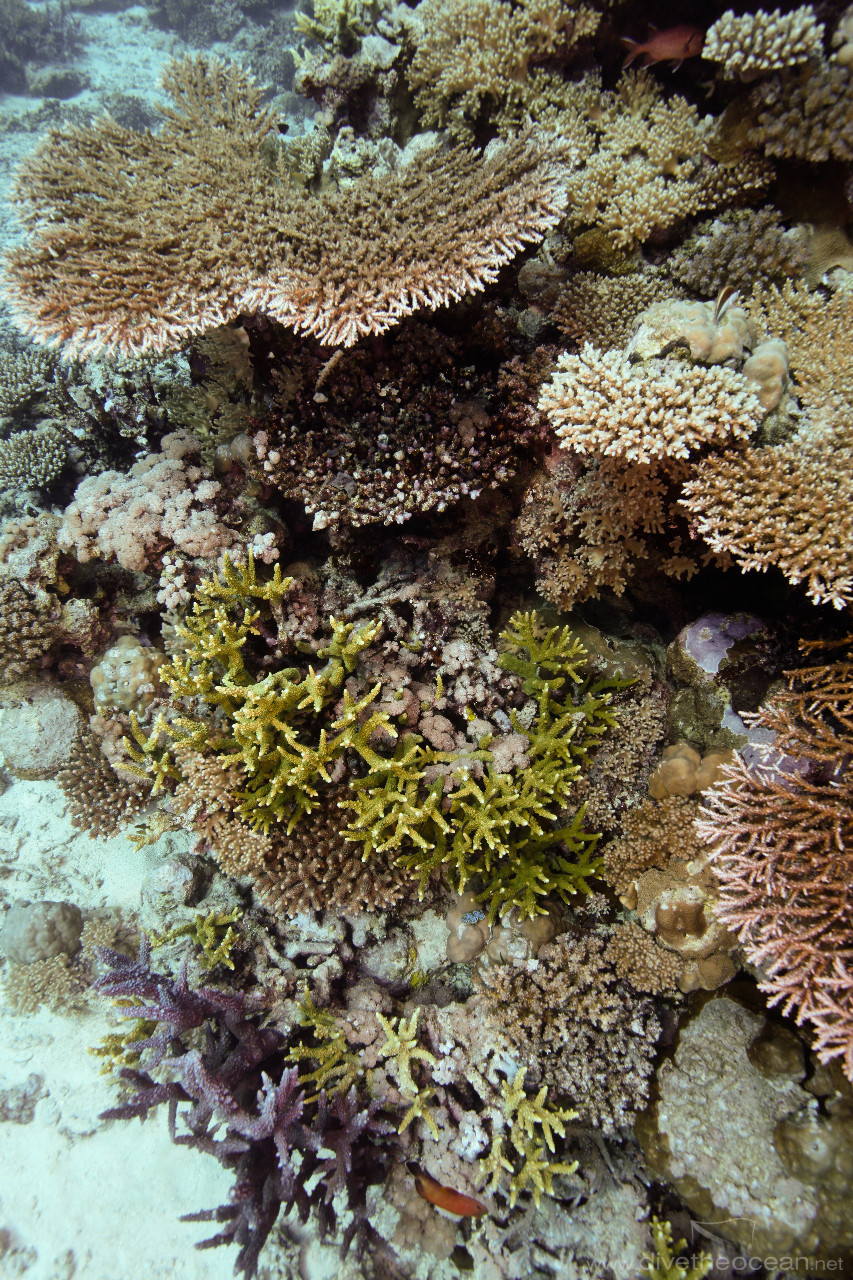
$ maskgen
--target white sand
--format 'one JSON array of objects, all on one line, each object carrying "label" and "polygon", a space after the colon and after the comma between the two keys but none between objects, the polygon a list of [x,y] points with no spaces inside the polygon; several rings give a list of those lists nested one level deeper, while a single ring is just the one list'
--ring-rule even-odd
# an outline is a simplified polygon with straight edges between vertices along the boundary
[{"label": "white sand", "polygon": [[[31,1123],[0,1122],[0,1230],[9,1236],[0,1235],[0,1277],[25,1275],[33,1280],[167,1280],[216,1280],[233,1275],[235,1247],[199,1252],[191,1246],[217,1230],[216,1224],[181,1224],[178,1215],[225,1204],[232,1180],[213,1158],[171,1144],[167,1129],[165,1108],[145,1121],[100,1122],[96,1117],[118,1097],[115,1086],[99,1072],[100,1062],[87,1053],[113,1026],[108,1007],[81,1014],[61,1015],[44,1010],[22,1017],[0,1004],[0,1091],[23,1085],[33,1072],[44,1079],[45,1090]],[[66,818],[64,796],[53,783],[15,782],[0,798],[0,895],[3,901],[44,898],[74,901],[81,909],[111,907],[133,912],[138,907],[143,879],[182,847],[182,837],[171,834],[139,852],[123,837],[99,842],[75,831]]]}]

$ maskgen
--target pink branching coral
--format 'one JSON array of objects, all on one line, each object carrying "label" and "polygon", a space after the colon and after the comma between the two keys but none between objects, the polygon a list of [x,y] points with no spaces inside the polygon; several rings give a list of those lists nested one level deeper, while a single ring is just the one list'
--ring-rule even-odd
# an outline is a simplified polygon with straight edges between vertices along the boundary
[{"label": "pink branching coral", "polygon": [[697,829],[713,849],[714,868],[720,882],[718,914],[741,938],[749,960],[760,967],[765,976],[760,988],[802,1023],[808,1021],[815,1029],[815,1048],[822,1062],[841,1056],[847,1077],[853,1078],[853,903],[850,892],[853,869],[853,639],[849,636],[838,661],[787,672],[788,688],[754,716],[754,722],[775,736],[764,762],[750,767],[740,758],[722,769],[722,780],[707,794]]}]

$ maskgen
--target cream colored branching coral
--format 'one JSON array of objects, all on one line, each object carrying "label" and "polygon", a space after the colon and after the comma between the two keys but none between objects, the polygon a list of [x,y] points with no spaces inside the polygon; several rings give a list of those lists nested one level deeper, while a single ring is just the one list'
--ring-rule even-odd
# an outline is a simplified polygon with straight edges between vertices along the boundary
[{"label": "cream colored branching coral", "polygon": [[824,28],[809,4],[785,13],[777,9],[770,13],[761,10],[737,16],[729,9],[708,29],[702,55],[707,60],[721,63],[725,76],[747,78],[762,72],[778,70],[821,57]]},{"label": "cream colored branching coral", "polygon": [[809,598],[816,604],[830,603],[839,610],[853,603],[853,433],[849,406],[853,397],[853,296],[839,292],[829,297],[789,283],[782,288],[757,289],[751,307],[759,327],[784,336],[799,400],[808,413],[793,436],[780,444],[703,459],[684,488],[684,503],[695,517],[698,530],[713,549],[731,554],[742,568],[764,571],[769,567],[778,567],[792,584],[806,583]]},{"label": "cream colored branching coral", "polygon": [[632,364],[623,351],[613,350],[601,353],[587,343],[578,355],[565,353],[559,358],[557,370],[540,395],[539,409],[548,416],[564,448],[606,456],[618,456],[641,465],[664,458],[686,458],[707,443],[747,438],[760,422],[763,412],[744,375],[721,366],[690,365],[671,359],[651,360],[642,365]]},{"label": "cream colored branching coral", "polygon": [[571,222],[579,226],[596,225],[606,229],[614,246],[631,248],[648,239],[653,232],[676,225],[701,210],[716,208],[762,190],[773,175],[766,163],[746,154],[721,163],[711,157],[722,151],[718,121],[700,116],[695,106],[677,95],[665,99],[661,88],[649,73],[626,71],[613,92],[602,91],[597,77],[591,74],[578,84],[564,83],[557,92],[552,88],[555,104],[532,112],[533,119],[557,123],[570,136],[577,161],[567,181]]},{"label": "cream colored branching coral", "polygon": [[822,1062],[841,1057],[846,1074],[853,1080],[853,904],[850,891],[853,867],[853,663],[850,636],[841,647],[807,646],[830,661],[787,673],[788,688],[758,713],[754,721],[773,735],[772,749],[763,764],[747,767],[741,758],[722,769],[723,779],[707,793],[697,830],[713,851],[713,865],[720,884],[717,914],[739,935],[750,961],[762,968],[762,989],[800,1022],[810,1022],[815,1029],[815,1047]]},{"label": "cream colored branching coral", "polygon": [[514,5],[497,0],[426,0],[417,9],[419,31],[408,78],[424,123],[429,127],[447,127],[455,135],[469,140],[484,106],[507,115],[520,114],[535,101],[537,84],[531,73],[542,60],[565,59],[580,39],[595,34],[601,16],[585,4],[572,8],[561,0],[519,0]]},{"label": "cream colored branching coral", "polygon": [[529,132],[483,156],[466,148],[420,150],[406,166],[383,176],[366,175],[346,190],[314,197],[287,177],[285,161],[275,159],[276,115],[261,105],[260,90],[241,70],[199,57],[171,64],[163,79],[170,97],[159,132],[136,133],[109,120],[52,134],[21,169],[15,195],[29,233],[26,243],[7,258],[5,292],[20,324],[42,342],[65,344],[65,354],[78,356],[114,347],[127,353],[166,349],[244,313],[258,312],[331,345],[350,345],[363,335],[380,332],[416,310],[444,305],[494,281],[500,266],[558,222],[565,205],[560,144],[547,145]]}]

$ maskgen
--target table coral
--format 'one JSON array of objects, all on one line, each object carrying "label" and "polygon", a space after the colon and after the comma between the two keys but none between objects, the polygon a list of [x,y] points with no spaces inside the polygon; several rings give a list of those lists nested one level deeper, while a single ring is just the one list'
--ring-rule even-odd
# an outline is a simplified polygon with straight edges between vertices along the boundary
[{"label": "table coral", "polygon": [[[106,118],[91,127],[59,132],[27,162],[19,177],[18,198],[32,237],[8,257],[6,292],[21,323],[45,342],[64,343],[68,355],[115,349],[130,352],[167,349],[244,313],[259,312],[332,345],[350,345],[365,334],[381,332],[415,310],[442,306],[494,280],[501,265],[559,221],[563,206],[561,144],[525,135],[483,157],[471,150],[419,150],[407,165],[383,178],[370,175],[343,191],[316,196],[270,171],[266,150],[279,125],[274,112],[262,106],[260,88],[238,69],[201,57],[171,64],[163,80],[171,98],[159,133],[135,133]],[[217,227],[217,253],[211,258],[207,227]],[[167,242],[176,247],[165,256],[158,250]]]}]

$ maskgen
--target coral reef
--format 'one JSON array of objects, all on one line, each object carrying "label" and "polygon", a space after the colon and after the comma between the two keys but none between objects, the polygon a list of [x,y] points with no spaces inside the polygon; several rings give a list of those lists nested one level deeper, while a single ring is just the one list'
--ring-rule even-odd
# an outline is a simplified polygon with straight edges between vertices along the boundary
[{"label": "coral reef", "polygon": [[[591,0],[248,0],[40,3],[0,0],[3,164],[15,207],[4,222],[0,380],[0,921],[0,1108],[8,1172],[22,1191],[0,1224],[0,1265],[47,1274],[188,1274],[179,1212],[243,1274],[395,1280],[469,1273],[481,1280],[700,1280],[709,1268],[725,1280],[744,1258],[803,1252],[811,1269],[850,1258],[853,1046],[850,959],[853,288],[852,12],[836,4],[673,13]],[[120,1173],[104,1185],[104,1220],[150,1223],[102,1241],[84,1203],[93,1160]],[[193,1159],[211,1191],[187,1197],[170,1173],[168,1136]],[[162,1108],[163,1125],[126,1126]]]}]

